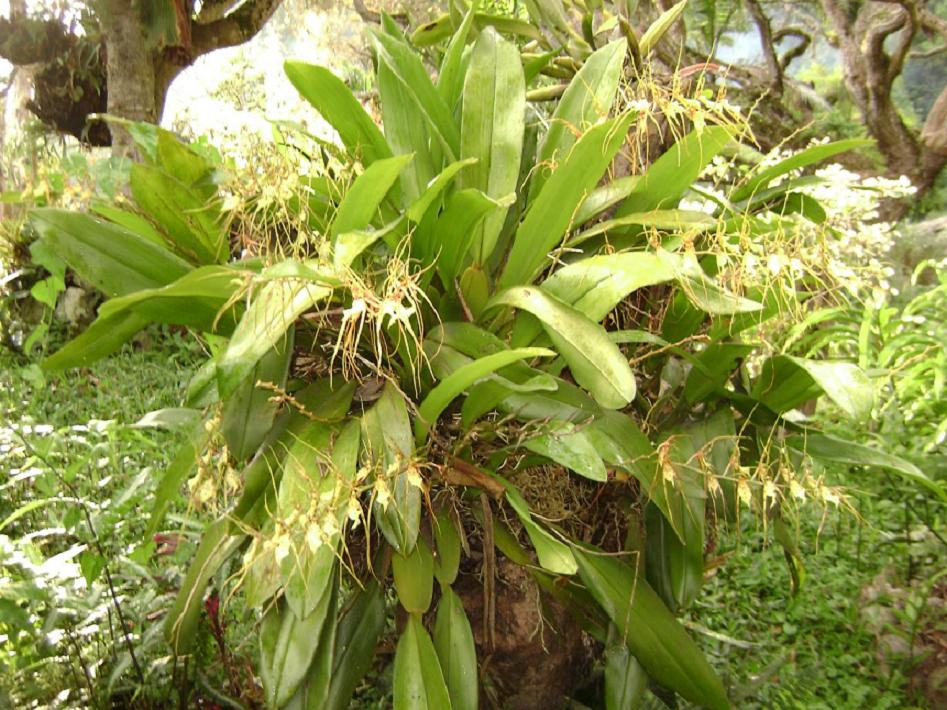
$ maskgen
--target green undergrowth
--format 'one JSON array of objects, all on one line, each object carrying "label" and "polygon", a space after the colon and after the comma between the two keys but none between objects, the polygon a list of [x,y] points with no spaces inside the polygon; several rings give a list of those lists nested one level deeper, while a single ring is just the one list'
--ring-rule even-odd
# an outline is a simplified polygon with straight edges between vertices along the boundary
[{"label": "green undergrowth", "polygon": [[[864,618],[862,590],[882,573],[896,585],[923,578],[935,568],[939,544],[925,535],[920,519],[937,518],[913,492],[863,474],[836,472],[834,482],[848,486],[853,512],[832,510],[824,519],[814,505],[805,507],[799,538],[808,576],[794,597],[782,549],[751,515],[745,515],[743,524],[721,534],[714,553],[722,560],[687,620],[742,708],[899,708],[925,705],[908,694],[910,664],[897,657],[882,665],[877,654],[877,637]],[[100,544],[115,557],[109,566],[133,629],[132,636],[157,704],[161,702],[160,680],[166,680],[161,641],[149,637],[148,611],[163,606],[160,587],[151,598],[139,583],[142,564],[173,579],[177,554],[155,564],[155,543],[143,536],[156,479],[181,435],[130,426],[148,411],[176,405],[199,354],[191,340],[157,332],[149,350],[126,346],[120,353],[89,368],[68,372],[40,385],[23,376],[24,369],[7,354],[0,355],[0,404],[3,414],[4,453],[0,460],[0,519],[7,520],[32,501],[77,493],[94,512]],[[111,607],[95,557],[84,556],[93,546],[77,508],[64,500],[30,510],[0,529],[6,556],[0,560],[5,586],[0,592],[0,706],[40,707],[59,695],[62,707],[82,706],[91,694],[104,694],[110,673],[128,662],[121,639],[104,623],[88,622],[80,612],[108,619]],[[64,568],[67,578],[53,594],[48,580],[34,579],[39,589],[26,608],[33,620],[11,611],[10,595],[23,587],[22,571],[10,570],[10,549],[32,553],[37,564],[83,545]],[[367,678],[359,694],[360,707],[381,707],[390,680],[382,675]],[[52,622],[45,605],[55,601],[63,610]],[[92,585],[73,584],[72,573],[93,577]],[[64,490],[61,476],[72,469],[69,490]],[[92,673],[94,691],[89,692],[84,671]],[[69,635],[80,640],[78,656]]]}]

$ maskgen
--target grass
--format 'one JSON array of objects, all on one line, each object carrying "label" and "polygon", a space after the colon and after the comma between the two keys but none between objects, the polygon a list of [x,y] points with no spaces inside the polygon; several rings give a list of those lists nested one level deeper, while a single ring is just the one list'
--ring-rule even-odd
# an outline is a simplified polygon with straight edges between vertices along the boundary
[{"label": "grass", "polygon": [[[690,617],[702,626],[731,639],[722,643],[705,637],[705,645],[741,698],[740,708],[846,709],[924,707],[923,699],[909,697],[906,672],[910,670],[908,659],[890,655],[880,662],[876,634],[863,610],[868,604],[862,591],[879,577],[905,588],[924,579],[944,552],[938,541],[921,540],[922,527],[910,518],[914,528],[905,535],[905,507],[898,500],[914,498],[915,492],[883,479],[866,480],[865,474],[838,474],[839,483],[848,484],[857,513],[830,511],[827,518],[811,508],[800,522],[800,545],[806,565],[806,579],[797,596],[792,595],[790,577],[782,548],[761,531],[756,520],[724,535],[717,553],[731,556],[703,588]],[[905,624],[897,624],[883,632],[906,635]]]},{"label": "grass", "polygon": [[[49,498],[49,504],[26,513],[0,530],[0,706],[38,707],[58,696],[60,707],[91,707],[106,694],[140,693],[121,635],[116,632],[111,602],[88,529],[62,488],[66,484],[90,505],[102,552],[106,553],[149,684],[157,694],[167,683],[167,652],[152,616],[166,605],[187,552],[156,562],[154,545],[143,532],[155,480],[173,452],[177,434],[129,427],[147,411],[176,405],[199,354],[193,342],[164,333],[153,350],[126,349],[93,367],[57,376],[41,387],[23,376],[23,370],[7,356],[0,358],[0,408],[3,412],[3,456],[0,460],[0,521],[31,501]],[[905,529],[906,509],[900,500],[914,495],[881,478],[863,476],[853,500],[862,520],[849,513],[831,513],[825,521],[814,509],[801,520],[800,539],[807,570],[806,583],[794,598],[781,547],[767,539],[751,518],[719,538],[716,554],[728,557],[705,587],[688,617],[704,647],[737,695],[740,708],[890,708],[911,706],[902,664],[893,661],[883,669],[876,656],[876,637],[862,616],[861,590],[886,568],[892,581],[925,573],[941,550],[907,540],[917,532]],[[65,555],[58,582],[37,572],[58,555]],[[9,605],[19,592],[35,596],[15,604],[29,615],[26,621]],[[16,562],[17,554],[31,560],[27,566]],[[848,476],[836,482],[855,484]]]}]

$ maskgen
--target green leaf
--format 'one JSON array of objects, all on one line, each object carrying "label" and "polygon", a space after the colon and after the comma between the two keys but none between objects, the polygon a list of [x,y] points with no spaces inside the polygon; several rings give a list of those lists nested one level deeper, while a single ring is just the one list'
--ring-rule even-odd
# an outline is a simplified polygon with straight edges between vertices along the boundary
[{"label": "green leaf", "polygon": [[615,344],[611,342],[603,328],[590,320],[583,314],[542,291],[532,287],[517,287],[506,290],[494,297],[487,306],[509,305],[531,313],[539,319],[554,345],[568,365],[577,383],[588,390],[602,407],[616,409],[626,406],[635,397],[635,380],[627,361]]},{"label": "green leaf", "polygon": [[185,442],[178,449],[175,455],[162,476],[156,487],[152,509],[147,528],[148,537],[153,536],[160,528],[164,520],[165,515],[180,492],[182,486],[196,467],[199,455],[203,452],[209,436],[204,427],[202,420],[195,426]]},{"label": "green leaf", "polygon": [[294,329],[289,329],[286,338],[275,346],[260,359],[248,376],[224,403],[222,411],[221,430],[229,450],[238,463],[244,462],[254,454],[272,426],[279,404],[272,401],[274,393],[271,388],[261,387],[257,383],[274,385],[279,388],[285,387],[294,343]]},{"label": "green leaf", "polygon": [[510,195],[500,201],[494,200],[478,190],[464,189],[453,193],[447,200],[446,207],[438,218],[432,231],[433,241],[421,251],[425,263],[431,263],[436,259],[436,267],[445,286],[452,288],[454,281],[466,265],[476,233],[475,226],[493,211],[508,208],[514,197]]},{"label": "green leaf", "polygon": [[675,208],[686,191],[706,166],[732,139],[728,128],[713,126],[700,132],[694,131],[679,140],[665,153],[653,163],[614,216],[622,217],[637,213],[646,213],[653,210]]},{"label": "green leaf", "polygon": [[634,115],[629,113],[610,120],[600,122],[584,133],[575,144],[569,154],[562,159],[537,196],[516,233],[506,267],[499,280],[499,287],[504,288],[529,282],[547,258],[547,253],[560,243],[569,228],[576,210],[593,190],[622,145]]},{"label": "green leaf", "polygon": [[633,213],[600,222],[570,238],[568,242],[569,246],[575,247],[592,238],[611,234],[622,235],[630,233],[629,227],[650,227],[665,231],[676,231],[702,232],[712,228],[717,224],[714,218],[702,212],[690,210],[668,209],[658,209],[645,212]]},{"label": "green leaf", "polygon": [[766,360],[750,394],[778,414],[794,408],[824,393],[846,414],[855,419],[863,420],[870,416],[873,405],[873,388],[870,380],[863,370],[852,363],[837,361],[813,360],[785,355],[777,355]]},{"label": "green leaf", "polygon": [[438,74],[436,86],[438,91],[448,108],[453,111],[461,99],[466,68],[464,59],[466,44],[474,18],[474,8],[470,8],[466,14],[463,21],[454,33],[445,52]]},{"label": "green leaf", "polygon": [[226,262],[228,255],[227,233],[223,226],[218,203],[206,199],[172,176],[155,167],[136,163],[131,170],[130,185],[135,202],[161,226],[170,239],[177,252],[193,264],[212,264]]},{"label": "green leaf", "polygon": [[592,321],[600,321],[609,313],[628,295],[639,288],[671,280],[675,277],[675,272],[667,263],[654,254],[645,252],[627,252],[623,253],[598,255],[572,263],[556,271],[541,284],[543,290],[587,316]]},{"label": "green leaf", "polygon": [[853,441],[808,430],[805,434],[788,437],[786,441],[787,445],[820,461],[839,463],[850,465],[882,468],[890,470],[929,489],[947,502],[947,492],[942,485],[930,479],[924,472],[911,462],[882,450]]},{"label": "green leaf", "polygon": [[170,248],[169,242],[152,223],[140,215],[109,205],[92,205],[91,211],[124,228],[164,248]]},{"label": "green leaf", "polygon": [[604,464],[593,443],[584,431],[568,424],[563,424],[549,428],[548,432],[522,442],[525,448],[549,459],[591,480],[603,482],[607,480],[607,473]]},{"label": "green leaf", "polygon": [[372,223],[382,202],[404,168],[413,158],[412,153],[374,161],[355,181],[347,191],[341,202],[331,227],[330,236],[334,238],[343,233],[366,228]]},{"label": "green leaf", "polygon": [[729,379],[739,362],[756,350],[760,346],[750,343],[712,343],[697,354],[696,359],[701,366],[692,368],[685,381],[683,393],[688,403],[694,404],[719,391]]},{"label": "green leaf", "polygon": [[394,710],[451,710],[451,701],[434,646],[418,616],[410,615],[406,626],[399,640],[395,656],[393,678],[393,700]]},{"label": "green leaf", "polygon": [[704,273],[694,255],[688,253],[680,255],[665,251],[659,251],[658,256],[675,270],[677,280],[687,299],[699,309],[707,313],[717,315],[730,315],[740,313],[749,313],[762,310],[763,306],[758,302],[738,296],[722,287]]},{"label": "green leaf", "polygon": [[97,219],[87,214],[54,209],[39,209],[31,212],[31,220],[40,236],[82,279],[109,296],[118,296],[143,289],[160,287],[184,276],[192,268],[188,263],[168,250],[136,234],[111,223]]},{"label": "green leaf", "polygon": [[555,574],[566,575],[574,575],[577,570],[576,562],[569,546],[559,540],[533,520],[527,503],[517,489],[507,482],[503,481],[506,486],[505,497],[519,518],[536,551],[538,561],[541,567]]},{"label": "green leaf", "polygon": [[[627,44],[624,40],[616,40],[600,48],[587,58],[558,102],[549,123],[549,128],[540,147],[537,160],[541,166],[549,165],[568,155],[576,140],[576,134],[609,114],[616,95],[625,57]],[[546,181],[547,170],[541,168],[532,178],[531,193],[537,194]]]},{"label": "green leaf", "polygon": [[414,154],[414,160],[407,165],[400,175],[401,195],[409,203],[418,199],[435,173],[435,168],[432,150],[436,151],[438,147],[430,145],[430,132],[425,122],[418,119],[415,101],[401,81],[387,63],[379,62],[377,69],[377,85],[385,137],[395,155]]},{"label": "green leaf", "polygon": [[681,17],[687,4],[687,0],[682,0],[666,10],[651,24],[638,41],[639,52],[642,57],[646,57],[655,47],[660,40]]},{"label": "green leaf", "polygon": [[460,153],[460,137],[458,128],[451,112],[435,88],[418,55],[402,41],[389,35],[373,32],[373,37],[380,64],[384,62],[398,79],[437,139],[449,161],[455,161]]},{"label": "green leaf", "polygon": [[176,656],[188,653],[193,647],[201,614],[205,592],[210,579],[224,561],[234,553],[245,535],[230,536],[230,522],[226,517],[222,517],[207,527],[169,612],[164,625],[165,636]]},{"label": "green leaf", "polygon": [[325,710],[331,690],[337,629],[336,616],[339,593],[339,584],[333,584],[331,590],[332,594],[326,612],[327,618],[322,627],[316,652],[303,682],[289,702],[284,706],[285,710]]},{"label": "green leaf", "polygon": [[856,139],[848,139],[812,146],[756,173],[741,187],[730,196],[731,202],[739,202],[750,197],[766,186],[776,178],[841,153],[874,145],[874,140]]},{"label": "green leaf", "polygon": [[445,509],[438,512],[432,527],[435,539],[436,554],[434,558],[434,575],[442,585],[447,586],[452,585],[458,575],[461,552],[461,541],[457,528],[449,512]]},{"label": "green leaf", "polygon": [[144,289],[109,300],[99,308],[99,318],[111,319],[130,309],[152,322],[181,325],[208,332],[217,329],[228,333],[234,326],[234,311],[223,309],[244,281],[244,276],[233,267],[215,265],[196,268],[173,282],[161,287]]},{"label": "green leaf", "polygon": [[425,614],[429,608],[432,600],[434,577],[434,563],[432,553],[423,539],[419,539],[411,552],[406,556],[393,552],[391,560],[394,584],[400,603],[405,610],[412,614]]},{"label": "green leaf", "polygon": [[[310,421],[295,434],[284,459],[276,506],[277,520],[284,521],[311,519],[311,523],[305,527],[303,535],[293,539],[294,549],[280,562],[280,573],[283,580],[286,601],[299,618],[307,617],[320,601],[323,590],[329,583],[346,517],[348,499],[355,472],[359,439],[358,423],[352,422],[337,434],[326,422]],[[311,526],[316,524],[322,527],[314,541]],[[330,519],[336,532],[331,534],[324,532]]]},{"label": "green leaf", "polygon": [[583,202],[575,216],[574,224],[579,225],[586,223],[619,202],[627,198],[641,178],[637,176],[624,176],[611,181],[594,189]]},{"label": "green leaf", "polygon": [[465,365],[443,380],[425,397],[419,408],[419,416],[415,423],[415,436],[419,445],[425,440],[431,427],[450,402],[471,386],[488,375],[514,362],[525,359],[554,356],[555,352],[542,348],[524,348],[502,351],[483,357]]},{"label": "green leaf", "polygon": [[116,351],[149,323],[149,319],[133,312],[125,312],[109,318],[98,318],[80,335],[70,341],[57,352],[43,360],[42,365],[43,369],[50,372],[86,366]]},{"label": "green leaf", "polygon": [[453,710],[478,710],[478,663],[472,630],[460,598],[450,587],[444,586],[438,606],[434,629],[433,641],[449,693]]},{"label": "green leaf", "polygon": [[456,175],[463,169],[476,163],[476,158],[463,159],[450,164],[436,177],[430,182],[417,200],[411,204],[406,213],[409,220],[416,223],[420,222],[431,206],[441,195]]},{"label": "green leaf", "polygon": [[[464,158],[475,158],[478,162],[462,176],[461,187],[481,190],[491,198],[498,199],[516,191],[524,135],[525,83],[517,47],[500,37],[491,27],[481,32],[474,45],[464,85],[460,153]],[[489,213],[477,229],[472,243],[477,263],[484,264],[494,249],[506,215],[506,210]]]},{"label": "green leaf", "polygon": [[409,477],[409,468],[412,464],[413,450],[413,440],[410,422],[404,398],[393,384],[387,383],[378,402],[361,417],[363,449],[368,464],[375,472],[376,478],[382,478],[390,493],[390,498],[385,505],[376,498],[373,507],[373,520],[377,522],[388,542],[402,555],[409,554],[415,546],[419,530],[421,501],[419,488]]},{"label": "green leaf", "polygon": [[644,579],[636,577],[635,571],[613,556],[609,556],[594,549],[573,549],[579,573],[589,591],[617,627],[621,640],[627,645],[651,678],[690,701],[714,709],[727,710],[730,706],[723,685],[703,654]]},{"label": "green leaf", "polygon": [[346,85],[326,68],[295,61],[287,61],[284,65],[285,74],[302,96],[315,107],[327,122],[338,132],[343,143],[350,154],[368,165],[379,159],[391,157],[391,150],[380,130]]},{"label": "green leaf", "polygon": [[262,356],[279,342],[289,328],[301,314],[332,293],[332,287],[302,279],[289,278],[266,282],[255,295],[233,334],[227,348],[222,354],[218,363],[218,390],[222,398],[228,397],[250,373]]},{"label": "green leaf", "polygon": [[281,708],[290,700],[303,683],[319,645],[323,628],[329,616],[329,607],[334,597],[334,589],[338,584],[338,575],[332,571],[330,583],[326,584],[316,607],[307,617],[299,619],[284,602],[274,603],[263,617],[260,629],[260,675],[263,682],[264,698],[268,707]]},{"label": "green leaf", "polygon": [[[648,678],[641,665],[627,647],[620,642],[606,648],[605,653],[605,710],[630,710],[641,707],[648,684]],[[615,632],[613,623],[610,627],[610,634]]]},{"label": "green leaf", "polygon": [[336,635],[333,668],[328,697],[325,710],[347,710],[356,687],[371,667],[377,644],[385,628],[385,604],[384,595],[376,580],[372,580],[360,591],[356,593],[346,612],[339,621]]}]

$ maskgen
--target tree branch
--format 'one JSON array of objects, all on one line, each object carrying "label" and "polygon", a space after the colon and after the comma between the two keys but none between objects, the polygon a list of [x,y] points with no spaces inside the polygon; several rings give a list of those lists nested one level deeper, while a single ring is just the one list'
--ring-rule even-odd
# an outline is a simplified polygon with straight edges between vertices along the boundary
[{"label": "tree branch", "polygon": [[772,90],[776,95],[781,95],[783,90],[783,81],[782,66],[776,51],[772,29],[769,19],[765,14],[761,6],[757,0],[745,0],[746,7],[758,31],[765,60],[770,76],[770,82]]},{"label": "tree branch", "polygon": [[217,49],[240,45],[251,39],[264,25],[280,5],[281,0],[247,0],[236,9],[218,20],[205,24],[195,24],[192,29],[194,57]]}]

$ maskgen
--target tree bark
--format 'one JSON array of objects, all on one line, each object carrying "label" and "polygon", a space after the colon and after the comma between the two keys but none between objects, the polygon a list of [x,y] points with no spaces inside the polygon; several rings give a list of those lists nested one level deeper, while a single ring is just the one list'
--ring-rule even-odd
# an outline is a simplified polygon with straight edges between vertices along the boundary
[{"label": "tree bark", "polygon": [[[155,78],[155,63],[146,42],[138,12],[133,4],[124,0],[105,0],[101,21],[107,52],[108,100],[108,112],[113,116],[133,121],[158,122],[159,111],[156,105]],[[135,154],[135,144],[127,130],[121,125],[111,124],[113,155],[131,157]]]},{"label": "tree bark", "polygon": [[[916,188],[915,200],[928,192],[947,163],[947,87],[943,91],[930,112],[920,133],[911,130],[905,123],[892,98],[892,88],[895,80],[901,73],[913,39],[919,29],[947,36],[947,23],[930,13],[923,5],[911,0],[865,2],[859,6],[854,16],[836,0],[822,0],[823,7],[838,36],[846,86],[861,114],[869,134],[875,139],[891,176],[906,175]],[[888,219],[899,219],[907,213],[911,205],[903,201],[884,206],[883,216]]]}]

